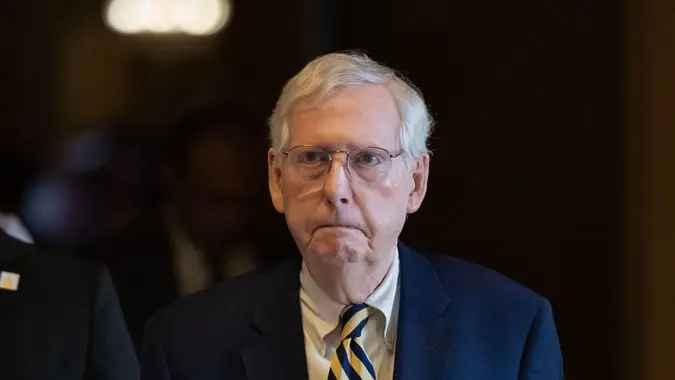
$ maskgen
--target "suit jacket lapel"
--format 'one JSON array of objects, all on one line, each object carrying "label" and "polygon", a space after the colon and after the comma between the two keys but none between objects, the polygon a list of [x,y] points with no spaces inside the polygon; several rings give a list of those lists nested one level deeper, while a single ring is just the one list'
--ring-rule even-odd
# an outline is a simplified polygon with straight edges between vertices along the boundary
[{"label": "suit jacket lapel", "polygon": [[274,379],[308,379],[299,295],[300,283],[299,279],[300,267],[299,257],[294,257],[286,262],[266,279],[267,283],[263,286],[264,291],[254,313],[253,324],[256,334],[247,344],[242,351],[242,355],[248,379],[253,380]]},{"label": "suit jacket lapel", "polygon": [[449,354],[453,344],[453,335],[447,322],[442,316],[449,306],[450,301],[431,264],[427,259],[399,243],[399,252],[401,264],[401,281],[399,313],[394,375],[395,379],[423,379],[428,380],[444,378]]}]

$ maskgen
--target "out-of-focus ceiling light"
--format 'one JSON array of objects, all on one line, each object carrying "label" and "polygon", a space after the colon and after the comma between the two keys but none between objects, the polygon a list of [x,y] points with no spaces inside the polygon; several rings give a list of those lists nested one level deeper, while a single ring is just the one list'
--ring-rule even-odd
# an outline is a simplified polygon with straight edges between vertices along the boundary
[{"label": "out-of-focus ceiling light", "polygon": [[185,34],[199,36],[215,34],[226,26],[231,16],[231,5],[230,0],[110,0],[104,13],[107,24],[115,31],[122,34],[139,34],[143,33],[158,34]]}]

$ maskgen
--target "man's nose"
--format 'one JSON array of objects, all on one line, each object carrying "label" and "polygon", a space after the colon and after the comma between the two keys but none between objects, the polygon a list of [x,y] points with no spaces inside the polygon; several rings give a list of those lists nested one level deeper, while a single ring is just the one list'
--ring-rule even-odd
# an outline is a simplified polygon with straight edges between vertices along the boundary
[{"label": "man's nose", "polygon": [[342,157],[335,157],[330,163],[326,177],[326,181],[324,186],[324,190],[329,201],[335,205],[346,204],[351,201],[351,197],[350,178],[347,165],[345,161]]}]

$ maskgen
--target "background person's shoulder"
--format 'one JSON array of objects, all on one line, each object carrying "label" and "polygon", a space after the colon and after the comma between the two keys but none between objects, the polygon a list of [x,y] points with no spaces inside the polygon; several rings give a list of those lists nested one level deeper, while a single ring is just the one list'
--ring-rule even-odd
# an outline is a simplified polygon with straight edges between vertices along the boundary
[{"label": "background person's shoulder", "polygon": [[18,272],[24,279],[23,281],[30,281],[39,288],[49,289],[53,292],[74,295],[85,292],[90,292],[106,269],[103,265],[93,260],[81,257],[70,253],[44,249],[36,245],[13,239],[3,241],[2,249],[11,251],[12,257],[3,266],[6,270]]}]

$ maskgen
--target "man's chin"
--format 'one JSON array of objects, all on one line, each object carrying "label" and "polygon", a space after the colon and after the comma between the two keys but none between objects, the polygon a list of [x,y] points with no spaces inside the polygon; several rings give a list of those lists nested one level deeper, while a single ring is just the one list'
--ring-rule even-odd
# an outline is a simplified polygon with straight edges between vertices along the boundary
[{"label": "man's chin", "polygon": [[366,254],[366,250],[362,247],[336,242],[318,242],[309,246],[309,251],[313,254],[320,260],[332,265],[340,266],[355,262],[361,261]]}]

